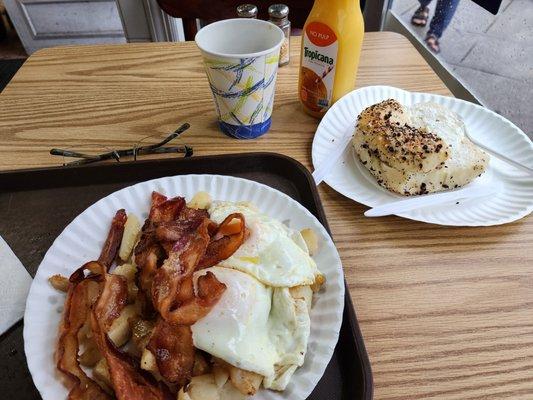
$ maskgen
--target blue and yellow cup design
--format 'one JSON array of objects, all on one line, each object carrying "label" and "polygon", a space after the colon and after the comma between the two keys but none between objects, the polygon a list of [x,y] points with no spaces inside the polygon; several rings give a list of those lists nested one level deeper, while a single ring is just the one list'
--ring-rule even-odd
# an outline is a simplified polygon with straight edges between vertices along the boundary
[{"label": "blue and yellow cup design", "polygon": [[202,52],[208,80],[212,92],[221,130],[227,135],[240,139],[250,139],[258,137],[267,132],[271,124],[271,116],[273,107],[280,48],[283,38],[283,32],[276,26],[265,21],[249,19],[233,19],[216,22],[203,28],[196,36],[196,41]]}]

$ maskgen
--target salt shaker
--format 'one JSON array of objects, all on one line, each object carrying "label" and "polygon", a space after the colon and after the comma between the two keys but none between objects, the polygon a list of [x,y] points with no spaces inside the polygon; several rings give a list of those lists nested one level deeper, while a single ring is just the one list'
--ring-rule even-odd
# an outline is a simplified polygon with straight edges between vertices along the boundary
[{"label": "salt shaker", "polygon": [[284,4],[274,4],[268,7],[269,21],[274,24],[281,28],[285,36],[285,38],[280,49],[279,66],[283,66],[288,64],[290,59],[290,35],[291,29],[290,22],[288,18],[289,11],[289,7]]},{"label": "salt shaker", "polygon": [[252,4],[242,4],[237,7],[237,13],[238,17],[243,18],[248,18],[257,19],[258,13],[258,7]]}]

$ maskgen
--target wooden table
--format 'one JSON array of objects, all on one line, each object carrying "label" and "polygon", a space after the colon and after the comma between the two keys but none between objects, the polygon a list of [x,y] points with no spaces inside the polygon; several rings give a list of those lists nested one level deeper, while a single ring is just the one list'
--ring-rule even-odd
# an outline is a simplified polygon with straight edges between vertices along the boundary
[{"label": "wooden table", "polygon": [[[363,217],[365,207],[343,197],[323,184],[320,191],[335,242],[340,252],[351,294],[357,310],[374,374],[376,399],[533,399],[533,217],[504,226],[483,228],[457,228],[436,226],[393,217],[370,219]],[[11,169],[56,165],[63,160],[47,155],[50,148],[86,144],[105,144],[110,147],[128,146],[149,134],[171,132],[182,122],[190,122],[192,127],[185,137],[198,155],[252,151],[272,151],[287,154],[311,168],[310,146],[318,122],[302,112],[296,96],[299,42],[298,37],[292,41],[292,63],[279,71],[272,129],[266,136],[254,141],[238,141],[223,136],[216,127],[215,111],[198,51],[193,43],[170,44],[166,43],[70,47],[41,50],[30,58],[0,96],[0,169]],[[404,89],[451,95],[448,90],[407,40],[399,34],[381,32],[366,34],[358,77],[357,86],[377,84],[393,85]]]}]

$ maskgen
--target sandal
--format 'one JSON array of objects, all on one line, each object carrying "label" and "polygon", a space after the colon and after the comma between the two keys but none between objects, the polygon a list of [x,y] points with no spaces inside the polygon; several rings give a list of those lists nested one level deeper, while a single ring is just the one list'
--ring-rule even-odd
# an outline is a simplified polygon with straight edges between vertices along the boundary
[{"label": "sandal", "polygon": [[425,42],[427,46],[432,52],[436,54],[440,53],[440,46],[438,38],[433,34],[428,34],[425,39]]},{"label": "sandal", "polygon": [[411,23],[416,26],[423,27],[427,26],[427,22],[429,17],[429,8],[427,7],[419,7],[415,12],[412,17],[411,19]]}]

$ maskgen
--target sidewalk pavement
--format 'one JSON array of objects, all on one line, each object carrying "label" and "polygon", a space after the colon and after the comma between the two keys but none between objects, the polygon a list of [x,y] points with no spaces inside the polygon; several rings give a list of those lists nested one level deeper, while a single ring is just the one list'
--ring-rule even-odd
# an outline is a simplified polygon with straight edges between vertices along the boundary
[{"label": "sidewalk pavement", "polygon": [[[461,0],[450,24],[440,40],[441,53],[437,56],[447,69],[455,75],[484,105],[509,119],[533,139],[533,0],[503,0],[498,14],[494,16],[470,0]],[[419,6],[418,0],[394,0],[393,9],[404,24],[409,25],[412,14]],[[420,40],[424,39],[427,28],[411,27]],[[436,0],[433,0],[430,6],[430,18],[434,15]]]}]

